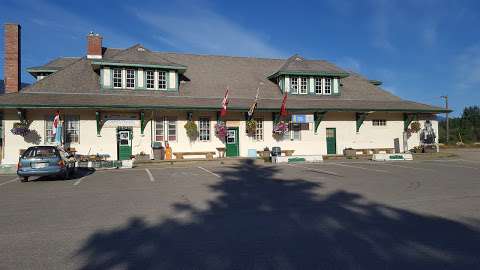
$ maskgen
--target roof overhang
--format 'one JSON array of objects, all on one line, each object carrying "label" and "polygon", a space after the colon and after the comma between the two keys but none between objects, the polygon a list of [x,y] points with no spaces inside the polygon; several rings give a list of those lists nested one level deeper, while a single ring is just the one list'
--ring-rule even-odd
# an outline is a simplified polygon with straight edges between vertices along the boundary
[{"label": "roof overhang", "polygon": [[185,66],[169,65],[165,65],[150,63],[127,63],[123,62],[107,61],[92,61],[92,65],[105,66],[131,67],[152,68],[176,70],[180,73],[182,73],[188,68]]},{"label": "roof overhang", "polygon": [[341,72],[318,71],[280,71],[273,74],[272,74],[267,77],[268,79],[272,79],[283,75],[292,75],[297,76],[295,75],[304,76],[320,76],[333,77],[337,77],[344,78],[349,76],[349,73]]}]

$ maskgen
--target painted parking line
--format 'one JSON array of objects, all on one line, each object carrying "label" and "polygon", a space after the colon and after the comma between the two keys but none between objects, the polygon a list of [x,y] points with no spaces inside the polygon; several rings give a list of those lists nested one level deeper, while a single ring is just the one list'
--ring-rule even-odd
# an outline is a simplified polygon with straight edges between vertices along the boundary
[{"label": "painted parking line", "polygon": [[329,171],[325,170],[322,170],[305,166],[300,165],[296,164],[286,164],[293,167],[295,167],[300,168],[308,170],[325,174],[330,175],[336,176],[338,177],[342,177],[342,176],[334,172]]},{"label": "painted parking line", "polygon": [[383,163],[379,163],[379,165],[383,165],[395,167],[410,169],[417,170],[427,171],[431,171],[435,172],[436,170],[426,168],[422,168],[410,166],[405,166],[397,164]]},{"label": "painted parking line", "polygon": [[153,176],[150,170],[146,168],[145,170],[148,176],[150,181],[153,182],[155,182],[155,178]]},{"label": "painted parking line", "polygon": [[85,175],[75,181],[73,184],[75,186],[79,185],[83,180],[84,179],[89,175]]},{"label": "painted parking line", "polygon": [[389,171],[376,169],[362,167],[360,166],[349,165],[345,164],[335,163],[331,162],[333,163],[328,163],[330,164],[338,166],[348,167],[353,168],[365,170],[370,171],[380,172],[385,173],[389,173]]},{"label": "painted parking line", "polygon": [[0,183],[0,187],[1,186],[14,182],[20,180],[17,178],[13,178],[15,179],[11,179],[11,180]]},{"label": "painted parking line", "polygon": [[425,163],[435,165],[446,167],[457,168],[466,168],[470,169],[479,170],[479,168],[478,167],[474,167],[462,165],[456,164],[449,164],[434,162],[424,161]]},{"label": "painted parking line", "polygon": [[221,176],[211,171],[200,166],[196,167],[198,168],[215,176],[219,178],[221,178]]}]

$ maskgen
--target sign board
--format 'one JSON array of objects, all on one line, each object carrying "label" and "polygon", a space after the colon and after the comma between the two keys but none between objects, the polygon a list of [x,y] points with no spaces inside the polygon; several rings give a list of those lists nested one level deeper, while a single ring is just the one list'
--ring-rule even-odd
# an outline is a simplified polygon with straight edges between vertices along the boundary
[{"label": "sign board", "polygon": [[313,115],[292,115],[292,119],[291,119],[293,123],[310,123],[314,122],[314,120]]},{"label": "sign board", "polygon": [[412,154],[374,154],[373,156],[373,160],[376,161],[396,161],[413,160],[413,158]]},{"label": "sign board", "polygon": [[239,127],[240,125],[240,121],[226,121],[226,126],[229,127]]},{"label": "sign board", "polygon": [[125,127],[140,127],[139,115],[135,114],[119,113],[105,113],[107,114],[102,114],[103,126],[104,127],[108,128]]}]

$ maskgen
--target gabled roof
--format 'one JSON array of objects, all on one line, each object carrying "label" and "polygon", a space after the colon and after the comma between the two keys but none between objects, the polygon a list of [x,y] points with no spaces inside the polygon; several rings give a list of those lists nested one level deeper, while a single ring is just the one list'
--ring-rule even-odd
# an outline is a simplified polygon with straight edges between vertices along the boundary
[{"label": "gabled roof", "polygon": [[54,72],[59,70],[79,60],[81,58],[79,57],[59,57],[41,66],[32,67],[26,68],[27,72],[31,73],[40,72]]},{"label": "gabled roof", "polygon": [[[122,61],[140,64],[151,63],[184,67],[188,67],[180,76],[179,91],[132,90],[122,89],[101,89],[100,84],[100,73],[96,65],[97,59],[80,58],[54,73],[28,87],[22,89],[20,93],[9,94],[0,96],[0,107],[18,106],[25,107],[58,106],[101,108],[188,108],[220,109],[225,89],[229,86],[231,100],[230,107],[240,110],[249,108],[258,88],[260,88],[258,108],[262,110],[273,110],[280,107],[283,95],[277,84],[267,77],[276,71],[308,71],[317,70],[347,74],[344,70],[326,61],[316,60],[278,59],[208,55],[156,52],[141,49],[141,44],[125,49],[105,48],[102,61]],[[373,84],[366,78],[352,72],[348,77],[340,77],[340,95],[301,95],[288,97],[287,106],[288,110],[359,110],[370,111],[379,110],[402,111],[443,112],[442,108],[406,101]]]},{"label": "gabled roof", "polygon": [[93,61],[94,64],[105,65],[112,65],[135,66],[164,68],[179,70],[185,70],[186,66],[178,64],[168,60],[153,52],[152,52],[140,44],[137,44],[129,48],[118,52],[110,56],[106,55],[100,60]]},{"label": "gabled roof", "polygon": [[286,74],[311,75],[321,75],[343,77],[347,77],[348,73],[329,63],[325,61],[319,60],[306,60],[301,55],[295,54],[286,60],[284,64],[273,74],[268,77],[271,78]]}]

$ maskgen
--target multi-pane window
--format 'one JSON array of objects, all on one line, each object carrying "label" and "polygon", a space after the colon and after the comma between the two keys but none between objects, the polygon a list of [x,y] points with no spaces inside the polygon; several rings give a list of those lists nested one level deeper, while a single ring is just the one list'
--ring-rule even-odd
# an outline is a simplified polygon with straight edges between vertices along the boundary
[{"label": "multi-pane window", "polygon": [[315,94],[322,94],[322,78],[318,77],[316,78],[315,79]]},{"label": "multi-pane window", "polygon": [[376,119],[372,120],[372,125],[375,126],[385,126],[387,125],[387,121],[384,119]]},{"label": "multi-pane window", "polygon": [[298,83],[299,85],[298,79],[300,78],[296,77],[292,77],[291,80],[291,88],[290,90],[292,94],[298,94],[299,87]]},{"label": "multi-pane window", "polygon": [[146,82],[146,88],[149,89],[154,89],[154,80],[155,82],[154,75],[154,71],[152,70],[148,70],[145,72]]},{"label": "multi-pane window", "polygon": [[163,90],[167,88],[167,85],[166,72],[162,71],[158,71],[158,88]]},{"label": "multi-pane window", "polygon": [[209,118],[200,118],[199,121],[199,137],[200,141],[209,141],[210,139],[210,122]]},{"label": "multi-pane window", "polygon": [[307,94],[307,85],[308,79],[305,77],[301,77],[300,80],[300,94]]},{"label": "multi-pane window", "polygon": [[325,78],[325,83],[324,94],[331,94],[332,83],[332,79],[330,78]]},{"label": "multi-pane window", "polygon": [[131,69],[127,69],[126,72],[126,88],[135,88],[135,70]]},{"label": "multi-pane window", "polygon": [[155,124],[155,141],[160,142],[167,140],[168,141],[176,141],[177,139],[177,122],[175,117],[158,117]]},{"label": "multi-pane window", "polygon": [[255,119],[256,123],[256,127],[254,136],[255,140],[259,141],[263,141],[264,132],[263,125],[263,119],[259,118]]},{"label": "multi-pane window", "polygon": [[66,115],[65,118],[64,128],[65,136],[65,142],[68,143],[79,143],[80,123],[79,116],[73,115]]},{"label": "multi-pane window", "polygon": [[[79,143],[80,125],[80,117],[77,115],[64,115],[64,120],[62,128],[62,138],[65,143]],[[53,124],[54,116],[50,115],[45,118],[45,143],[50,144],[55,142],[55,136],[53,133]]]},{"label": "multi-pane window", "polygon": [[122,88],[122,69],[113,69],[113,87],[116,88]]}]

